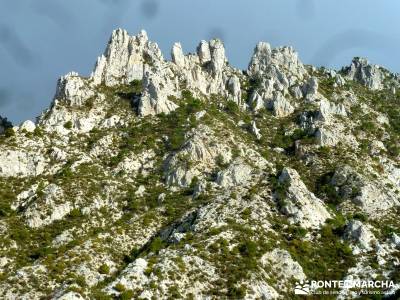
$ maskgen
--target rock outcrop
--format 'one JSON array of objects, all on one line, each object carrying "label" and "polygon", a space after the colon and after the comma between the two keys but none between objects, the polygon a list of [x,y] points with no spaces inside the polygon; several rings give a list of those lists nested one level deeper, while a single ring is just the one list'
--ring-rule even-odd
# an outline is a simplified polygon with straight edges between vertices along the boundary
[{"label": "rock outcrop", "polygon": [[34,152],[30,152],[21,150],[5,150],[4,152],[0,152],[0,177],[18,177],[35,176],[39,175],[43,173],[45,169],[45,161],[44,157],[40,154]]},{"label": "rock outcrop", "polygon": [[343,69],[344,74],[348,79],[357,81],[364,85],[373,90],[379,90],[384,87],[383,82],[385,76],[384,75],[380,66],[370,64],[367,59],[363,58],[355,57],[350,66]]},{"label": "rock outcrop", "polygon": [[284,202],[281,208],[282,212],[288,216],[289,220],[293,223],[299,223],[303,228],[317,227],[323,224],[330,216],[330,214],[325,207],[322,201],[309,191],[300,178],[300,177],[296,170],[289,168],[284,168],[279,178],[279,182],[287,186],[286,194],[283,199],[278,199],[283,202]]},{"label": "rock outcrop", "polygon": [[344,236],[347,239],[352,241],[356,243],[357,246],[363,250],[367,251],[371,250],[373,245],[372,246],[373,241],[376,241],[374,236],[373,234],[368,227],[364,225],[361,221],[355,220],[353,220],[346,225]]}]

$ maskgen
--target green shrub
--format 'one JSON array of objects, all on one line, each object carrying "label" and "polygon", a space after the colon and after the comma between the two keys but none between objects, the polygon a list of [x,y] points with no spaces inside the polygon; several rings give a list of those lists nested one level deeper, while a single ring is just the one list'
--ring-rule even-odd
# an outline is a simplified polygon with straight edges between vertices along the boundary
[{"label": "green shrub", "polygon": [[99,271],[100,274],[109,274],[110,270],[110,267],[106,264],[104,264],[100,266],[98,271]]},{"label": "green shrub", "polygon": [[7,128],[4,132],[5,137],[7,137],[7,138],[15,136],[15,131],[11,128]]},{"label": "green shrub", "polygon": [[115,290],[121,293],[125,291],[126,289],[126,287],[121,283],[117,283],[114,287]]},{"label": "green shrub", "polygon": [[122,300],[128,300],[133,299],[134,295],[134,292],[131,290],[125,290],[127,291],[123,291],[120,295],[119,298]]},{"label": "green shrub", "polygon": [[225,109],[228,113],[235,115],[237,115],[239,112],[239,107],[236,102],[230,100],[226,102]]},{"label": "green shrub", "polygon": [[64,128],[68,129],[72,129],[73,125],[72,121],[68,121],[64,124]]},{"label": "green shrub", "polygon": [[368,219],[367,215],[364,214],[360,212],[356,212],[358,213],[354,213],[352,217],[354,218],[352,219],[356,219],[359,220],[363,222],[367,221]]},{"label": "green shrub", "polygon": [[159,237],[157,237],[153,239],[149,246],[149,251],[157,254],[164,246],[164,241]]}]

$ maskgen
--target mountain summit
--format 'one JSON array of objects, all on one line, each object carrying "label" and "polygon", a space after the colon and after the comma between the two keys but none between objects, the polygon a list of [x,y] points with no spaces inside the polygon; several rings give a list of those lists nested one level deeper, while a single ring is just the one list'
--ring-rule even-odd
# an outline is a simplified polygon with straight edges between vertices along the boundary
[{"label": "mountain summit", "polygon": [[[16,127],[0,116],[0,298],[8,299],[296,299],[295,287],[306,280],[389,280],[396,284],[378,292],[394,295],[400,287],[400,160],[400,76],[361,58],[354,58],[350,65],[338,71],[304,65],[292,47],[273,48],[263,41],[256,46],[247,70],[240,70],[229,65],[222,40],[201,41],[194,53],[186,54],[179,42],[172,45],[171,60],[165,60],[157,44],[149,40],[146,31],[132,37],[124,30],[118,29],[113,32],[104,54],[100,56],[89,78],[72,72],[60,78],[50,107],[34,122],[28,120]],[[358,298],[357,291],[340,286],[335,296],[339,299]]]}]

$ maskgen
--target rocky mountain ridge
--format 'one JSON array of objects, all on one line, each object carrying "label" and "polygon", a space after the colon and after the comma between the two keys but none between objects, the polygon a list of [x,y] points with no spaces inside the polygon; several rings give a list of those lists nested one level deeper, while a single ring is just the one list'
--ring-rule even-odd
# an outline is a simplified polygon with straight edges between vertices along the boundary
[{"label": "rocky mountain ridge", "polygon": [[[247,70],[239,70],[229,65],[222,40],[201,41],[194,54],[185,54],[180,43],[173,44],[170,61],[165,60],[157,44],[150,41],[144,31],[132,37],[125,30],[117,29],[113,33],[103,55],[99,57],[91,76],[83,77],[73,71],[59,79],[54,100],[35,122],[27,121],[13,127],[5,118],[0,118],[0,273],[0,294],[3,299],[153,299],[181,298],[202,299],[297,299],[293,293],[295,283],[306,280],[370,278],[392,280],[397,284],[386,296],[399,290],[400,226],[397,218],[400,204],[400,109],[399,76],[362,58],[354,58],[350,66],[338,71],[304,65],[292,47],[272,48],[267,42],[257,44]],[[342,289],[337,299],[358,298],[355,291]]]}]

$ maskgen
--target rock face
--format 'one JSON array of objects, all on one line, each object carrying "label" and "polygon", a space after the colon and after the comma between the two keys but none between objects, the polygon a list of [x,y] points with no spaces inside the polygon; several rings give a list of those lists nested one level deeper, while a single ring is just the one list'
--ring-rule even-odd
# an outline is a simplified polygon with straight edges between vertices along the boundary
[{"label": "rock face", "polygon": [[384,75],[381,68],[379,66],[370,64],[366,58],[360,58],[356,57],[358,58],[354,58],[350,66],[344,69],[344,73],[348,79],[357,81],[364,85],[373,90],[379,90],[383,88],[383,83]]},{"label": "rock face", "polygon": [[299,175],[294,169],[288,168],[284,168],[279,178],[280,183],[287,185],[286,197],[280,200],[285,202],[281,209],[288,216],[290,221],[294,223],[300,223],[304,228],[317,227],[324,223],[330,216],[330,215],[321,200],[317,198],[314,194],[309,191],[301,180]]},{"label": "rock face", "polygon": [[273,98],[271,106],[274,113],[277,117],[285,117],[293,113],[294,109],[292,105],[283,97],[281,93],[276,93]]},{"label": "rock face", "polygon": [[365,178],[356,172],[349,166],[343,166],[336,170],[332,178],[332,185],[336,187],[339,193],[339,195],[345,199],[349,199],[354,203],[361,208],[373,218],[385,213],[386,211],[399,203],[399,198],[393,194],[390,190],[382,186],[377,182],[369,181]]},{"label": "rock face", "polygon": [[107,47],[103,55],[98,59],[93,72],[91,78],[95,84],[103,83],[106,85],[110,86],[122,83],[128,83],[134,80],[141,80],[146,70],[150,68],[150,64],[154,63],[156,64],[163,59],[161,52],[157,44],[149,41],[146,32],[142,30],[137,36],[130,36],[126,30],[118,29],[113,32]]},{"label": "rock face", "polygon": [[202,125],[195,130],[190,132],[186,142],[180,150],[166,159],[165,166],[166,181],[168,185],[172,185],[189,186],[194,178],[202,179],[216,167],[217,157],[225,163],[229,162],[231,158],[231,151],[227,146],[221,143],[216,143],[215,133],[207,126]]},{"label": "rock face", "polygon": [[306,275],[305,275],[301,266],[297,262],[293,260],[290,254],[285,250],[280,249],[276,248],[272,252],[264,254],[261,259],[263,264],[274,264],[278,269],[281,276],[288,278],[293,278],[299,281],[302,281],[306,279]]},{"label": "rock face", "polygon": [[[400,153],[398,120],[400,76],[356,58],[349,68],[338,71],[303,65],[292,47],[272,48],[264,41],[257,45],[247,70],[239,70],[229,65],[224,45],[220,40],[201,41],[193,53],[185,53],[181,43],[173,44],[170,61],[165,59],[156,43],[150,41],[144,31],[133,37],[121,28],[113,32],[105,52],[98,60],[90,78],[72,72],[59,79],[53,101],[35,122],[27,120],[14,128],[5,118],[0,118],[0,299],[292,299],[294,285],[312,279],[372,279],[395,280],[398,276],[399,263]],[[352,290],[341,289],[338,300],[359,297]]]},{"label": "rock face", "polygon": [[298,80],[302,80],[307,73],[307,72],[300,60],[299,61],[298,54],[290,47],[284,47],[273,49],[271,47],[268,43],[260,42],[255,49],[249,67],[249,72],[251,76],[263,76],[277,79],[276,84],[283,88],[290,86]]},{"label": "rock face", "polygon": [[79,76],[79,74],[75,72],[71,72],[66,75],[61,77],[58,82],[56,92],[55,99],[61,100],[65,100],[72,106],[82,106],[86,100],[94,96],[95,92],[93,90],[90,86],[87,80]]},{"label": "rock face", "polygon": [[217,183],[223,187],[228,187],[245,185],[250,179],[252,170],[250,166],[241,161],[235,161],[225,170],[219,173],[217,179]]},{"label": "rock face", "polygon": [[146,32],[143,31],[136,36],[130,36],[125,30],[119,29],[113,32],[105,52],[98,60],[91,77],[95,84],[103,83],[108,86],[130,83],[134,80],[143,80],[143,94],[140,100],[138,111],[141,116],[151,115],[173,111],[179,106],[168,99],[172,97],[180,97],[182,89],[189,89],[198,96],[216,94],[230,98],[241,106],[241,93],[239,77],[240,72],[228,66],[224,46],[220,40],[202,41],[197,48],[197,55],[184,55],[182,47],[179,43],[175,43],[171,51],[172,62],[165,61],[157,44],[149,41]]},{"label": "rock face", "polygon": [[19,176],[22,177],[31,176],[35,176],[39,175],[44,172],[45,165],[45,161],[44,157],[39,154],[35,153],[17,150],[7,150],[0,153],[0,177],[15,177]]}]

